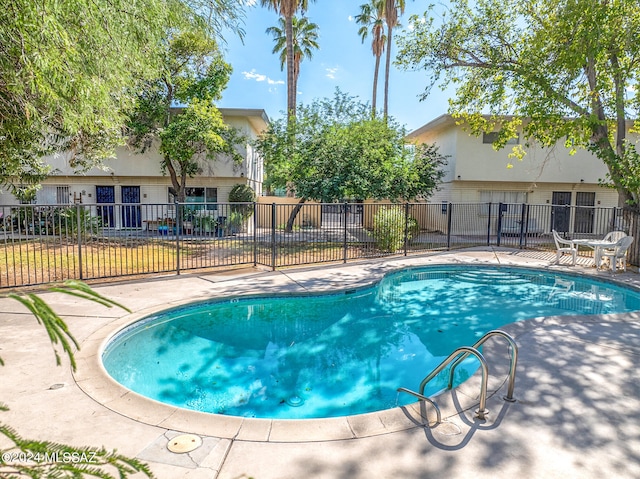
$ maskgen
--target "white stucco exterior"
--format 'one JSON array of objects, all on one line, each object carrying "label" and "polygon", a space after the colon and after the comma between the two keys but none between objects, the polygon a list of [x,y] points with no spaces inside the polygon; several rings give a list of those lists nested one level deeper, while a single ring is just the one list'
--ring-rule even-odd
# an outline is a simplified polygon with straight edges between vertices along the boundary
[{"label": "white stucco exterior", "polygon": [[[37,204],[76,203],[98,203],[96,192],[99,187],[113,188],[113,199],[116,204],[123,201],[123,187],[139,188],[140,203],[168,203],[169,197],[170,178],[161,172],[158,145],[154,144],[145,153],[140,153],[129,147],[118,147],[113,158],[105,159],[105,170],[95,168],[81,175],[76,174],[69,164],[69,154],[62,153],[47,157],[46,161],[52,166],[53,171],[49,178],[43,183],[37,199]],[[216,202],[226,202],[231,188],[237,184],[246,184],[252,187],[257,195],[261,195],[264,176],[264,170],[262,160],[250,143],[267,127],[269,120],[264,109],[235,109],[221,108],[220,110],[226,123],[242,132],[250,140],[245,144],[235,146],[243,158],[242,164],[235,164],[229,157],[220,157],[215,160],[201,160],[201,173],[187,180],[187,186],[193,188],[208,188],[216,191]],[[9,193],[0,191],[0,205],[16,205],[19,201]]]},{"label": "white stucco exterior", "polygon": [[[618,196],[615,190],[598,185],[600,180],[605,178],[607,170],[602,161],[585,150],[578,150],[573,156],[566,146],[558,144],[552,148],[543,148],[535,144],[529,146],[521,145],[526,153],[522,161],[508,157],[513,148],[509,145],[497,152],[490,143],[483,142],[483,137],[472,136],[449,115],[443,115],[409,134],[407,139],[420,143],[437,144],[440,152],[449,157],[443,184],[429,201],[436,202],[444,201],[457,203],[497,201],[537,204],[554,204],[554,192],[572,196],[569,204],[574,205],[595,194],[593,206],[617,206]],[[637,135],[630,134],[630,139],[638,141]]]}]

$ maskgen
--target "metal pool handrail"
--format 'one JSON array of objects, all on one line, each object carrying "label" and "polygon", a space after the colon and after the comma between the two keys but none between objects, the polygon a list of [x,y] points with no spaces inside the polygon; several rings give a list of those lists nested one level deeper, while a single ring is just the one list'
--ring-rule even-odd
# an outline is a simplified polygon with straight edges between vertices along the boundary
[{"label": "metal pool handrail", "polygon": [[[420,398],[424,398],[424,390],[428,382],[432,380],[436,376],[452,361],[462,354],[466,356],[473,354],[481,363],[482,378],[479,409],[476,412],[476,416],[480,419],[485,419],[485,415],[489,412],[486,409],[486,402],[488,375],[488,367],[486,361],[480,352],[473,348],[464,346],[458,348],[445,359],[441,364],[421,381],[418,394],[403,387],[398,389],[399,392],[406,392]],[[440,416],[437,421],[440,422]],[[433,401],[429,400],[434,405]]]},{"label": "metal pool handrail", "polygon": [[[515,374],[518,356],[518,348],[514,339],[508,334],[500,330],[492,330],[487,333],[471,347],[476,350],[490,338],[494,336],[501,336],[508,341],[510,348],[510,358],[509,381],[507,395],[502,398],[508,402],[513,402],[517,401],[513,397],[513,393],[515,385]],[[470,354],[468,353],[459,357],[452,365],[450,369],[450,374],[449,378],[448,389],[452,389],[455,368]]]},{"label": "metal pool handrail", "polygon": [[423,395],[403,387],[397,389],[398,392],[404,392],[414,396],[421,400],[428,402],[433,406],[436,411],[436,425],[441,423],[441,413],[440,409],[436,403],[431,399]]}]

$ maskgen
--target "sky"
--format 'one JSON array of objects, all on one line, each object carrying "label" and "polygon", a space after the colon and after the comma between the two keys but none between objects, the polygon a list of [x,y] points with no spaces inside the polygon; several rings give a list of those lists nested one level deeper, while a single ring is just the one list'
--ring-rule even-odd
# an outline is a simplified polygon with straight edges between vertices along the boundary
[{"label": "sky", "polygon": [[[337,86],[342,92],[358,97],[361,101],[371,103],[375,59],[371,51],[371,36],[362,43],[354,17],[360,12],[359,6],[367,0],[318,0],[310,3],[305,16],[319,27],[319,50],[314,51],[313,57],[302,61],[298,86],[297,102],[308,104],[318,98],[332,98]],[[244,42],[232,34],[225,35],[225,60],[233,66],[233,75],[217,106],[227,108],[251,108],[264,109],[271,120],[281,118],[286,110],[286,71],[280,71],[279,55],[272,53],[274,42],[273,37],[265,32],[268,27],[277,25],[278,17],[274,11],[259,6],[259,1],[247,0],[256,4],[246,8],[245,33]],[[418,100],[428,83],[427,73],[423,71],[404,71],[392,65],[389,90],[389,114],[410,132],[447,112],[449,94],[434,86],[429,97],[423,101]],[[405,14],[400,18],[401,23],[408,24],[409,15],[424,13],[430,0],[407,0]],[[379,73],[377,104],[381,109],[384,99],[384,67],[385,61],[383,56]],[[392,61],[395,57],[396,46],[392,50]],[[395,36],[402,28],[394,29]]]}]

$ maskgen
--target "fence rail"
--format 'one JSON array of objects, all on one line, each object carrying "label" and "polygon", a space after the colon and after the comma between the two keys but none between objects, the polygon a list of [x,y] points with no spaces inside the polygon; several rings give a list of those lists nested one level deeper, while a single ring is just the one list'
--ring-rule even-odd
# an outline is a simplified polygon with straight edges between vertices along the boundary
[{"label": "fence rail", "polygon": [[[0,206],[0,288],[40,284],[69,279],[93,279],[175,272],[238,265],[263,265],[274,269],[287,266],[329,262],[346,262],[359,259],[478,246],[497,246],[550,251],[555,249],[551,233],[552,228],[569,238],[602,238],[608,231],[621,230],[640,239],[640,226],[637,213],[619,208],[492,203],[472,204],[445,203],[435,204],[416,203],[394,204],[347,203],[335,204],[194,203],[124,204],[26,205]],[[629,253],[629,264],[639,265],[638,241],[634,243]]]}]

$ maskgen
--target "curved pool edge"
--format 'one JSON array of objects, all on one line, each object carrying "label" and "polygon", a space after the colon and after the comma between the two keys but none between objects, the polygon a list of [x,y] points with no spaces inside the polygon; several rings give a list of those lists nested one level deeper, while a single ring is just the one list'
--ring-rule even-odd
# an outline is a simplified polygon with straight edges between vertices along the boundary
[{"label": "curved pool edge", "polygon": [[200,412],[172,406],[140,395],[124,387],[108,374],[101,362],[102,352],[113,336],[123,328],[149,315],[149,311],[128,316],[108,323],[85,340],[76,356],[78,367],[74,375],[75,382],[84,393],[108,409],[131,419],[150,425],[178,431],[230,439],[264,442],[306,442],[360,438],[405,430],[426,425],[429,420],[435,421],[435,412],[420,411],[418,403],[383,411],[353,416],[317,419],[267,419],[247,418]]},{"label": "curved pool edge", "polygon": [[[108,322],[82,342],[80,350],[76,353],[77,369],[73,374],[77,386],[87,395],[107,409],[133,420],[146,424],[171,430],[229,439],[262,442],[311,442],[362,438],[392,433],[433,424],[436,418],[435,411],[432,407],[414,403],[400,407],[358,415],[316,419],[262,419],[206,413],[172,406],[146,397],[127,389],[108,374],[101,361],[103,351],[112,338],[125,328],[156,312],[167,309],[166,305],[134,313]],[[467,395],[462,392],[473,378],[455,390],[456,400],[448,407],[444,398],[451,392],[445,392],[438,396],[438,403],[443,413],[443,418],[460,413],[460,407],[464,410],[474,407],[478,402],[474,395]]]},{"label": "curved pool edge", "polygon": [[[423,406],[419,403],[361,415],[319,419],[257,419],[198,412],[168,405],[142,396],[129,390],[115,381],[105,370],[101,360],[102,352],[113,336],[117,335],[122,329],[154,313],[193,302],[193,297],[145,309],[108,322],[84,340],[76,356],[78,368],[74,375],[75,382],[82,391],[100,404],[112,411],[139,422],[167,429],[229,439],[262,442],[309,442],[363,438],[396,432],[424,426],[435,420],[435,413],[430,406]],[[443,419],[459,415],[464,411],[478,406],[479,378],[477,374],[454,390],[444,392],[437,397],[437,402],[441,409]],[[513,330],[517,337],[538,326],[540,322],[561,321],[602,320],[604,316],[618,316],[629,317],[631,313],[617,313],[612,315],[555,317],[539,318],[508,325],[504,329]],[[364,287],[372,286],[387,274],[406,269],[408,265],[399,265],[379,272],[357,286]],[[506,374],[492,374],[488,397],[493,396],[505,385]],[[491,264],[471,262],[455,262],[459,265],[478,266]],[[550,269],[521,265],[503,265],[537,269]],[[485,347],[489,352],[494,348],[489,342]],[[629,286],[623,282],[611,281],[617,284]],[[252,295],[238,293],[239,296]],[[432,262],[434,266],[442,263]]]}]

